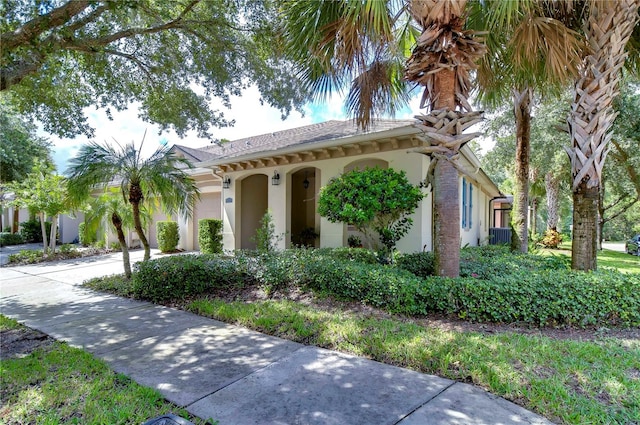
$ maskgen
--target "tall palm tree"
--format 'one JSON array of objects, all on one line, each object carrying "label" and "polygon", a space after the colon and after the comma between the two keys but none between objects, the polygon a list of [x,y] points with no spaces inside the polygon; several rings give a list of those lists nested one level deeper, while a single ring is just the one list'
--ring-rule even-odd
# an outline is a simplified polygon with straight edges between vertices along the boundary
[{"label": "tall palm tree", "polygon": [[147,159],[141,158],[141,151],[132,143],[116,148],[109,145],[102,146],[94,141],[80,148],[77,156],[71,160],[67,172],[69,193],[75,198],[84,198],[94,190],[112,185],[119,185],[123,200],[131,206],[135,229],[145,250],[144,261],[150,258],[150,248],[141,222],[141,209],[143,202],[151,197],[159,198],[165,211],[170,214],[177,211],[187,217],[191,216],[196,201],[199,197],[199,191],[193,179],[183,169],[194,167],[185,159],[174,156],[167,145],[160,147]]},{"label": "tall palm tree", "polygon": [[584,25],[586,38],[592,52],[585,56],[580,75],[575,84],[571,111],[568,121],[572,146],[566,149],[571,161],[573,198],[574,204],[572,252],[572,268],[580,270],[597,270],[597,239],[598,201],[604,163],[612,136],[610,129],[616,116],[613,106],[613,99],[617,96],[621,75],[621,70],[627,57],[626,46],[631,38],[639,19],[640,0],[590,0],[588,3],[589,11]]},{"label": "tall palm tree", "polygon": [[516,128],[515,189],[511,223],[514,230],[512,250],[527,253],[528,245],[529,169],[531,153],[531,125],[532,105],[535,93],[545,94],[555,92],[577,76],[584,48],[582,37],[574,28],[579,21],[576,17],[576,11],[569,2],[547,1],[531,2],[492,0],[484,4],[475,3],[470,20],[472,26],[479,31],[488,31],[486,42],[490,53],[482,58],[479,70],[479,82],[482,102],[489,107],[509,100],[513,106]]},{"label": "tall palm tree", "polygon": [[346,0],[330,2],[319,2],[312,0],[300,0],[287,3],[284,34],[288,42],[290,56],[300,65],[302,81],[307,81],[311,89],[323,96],[350,83],[347,105],[359,125],[366,128],[375,113],[393,112],[399,101],[406,100],[407,81],[423,86],[425,90],[420,107],[427,107],[431,113],[417,117],[421,122],[419,126],[432,141],[432,146],[421,151],[431,157],[433,166],[429,181],[433,183],[434,203],[434,250],[436,261],[436,274],[456,277],[459,273],[459,242],[460,238],[458,153],[463,145],[477,135],[462,135],[463,131],[480,120],[480,114],[472,111],[468,100],[471,84],[470,75],[476,61],[484,52],[483,45],[472,32],[464,29],[467,0],[418,0],[410,1]]}]

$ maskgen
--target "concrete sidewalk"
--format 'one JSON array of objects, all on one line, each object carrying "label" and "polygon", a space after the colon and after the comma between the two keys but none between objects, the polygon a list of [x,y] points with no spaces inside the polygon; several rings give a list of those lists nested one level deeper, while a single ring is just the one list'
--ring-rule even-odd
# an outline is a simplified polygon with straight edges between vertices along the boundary
[{"label": "concrete sidewalk", "polygon": [[[292,342],[173,309],[99,293],[82,288],[80,284],[87,278],[122,272],[120,253],[105,256],[43,264],[0,269],[0,313],[70,344],[82,348],[107,361],[115,371],[126,374],[139,383],[158,389],[166,398],[201,418],[218,420],[220,425],[277,424],[399,424],[403,425],[432,424],[488,425],[493,424],[550,424],[550,422],[516,405],[473,386],[380,363],[366,359]],[[140,260],[142,252],[133,252],[132,261]]]}]

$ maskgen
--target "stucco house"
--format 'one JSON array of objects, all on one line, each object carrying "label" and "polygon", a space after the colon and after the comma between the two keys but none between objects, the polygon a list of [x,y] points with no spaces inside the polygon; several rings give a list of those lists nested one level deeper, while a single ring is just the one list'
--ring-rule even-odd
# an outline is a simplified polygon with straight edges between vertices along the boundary
[{"label": "stucco house", "polygon": [[[355,168],[376,167],[404,170],[412,183],[417,184],[423,180],[428,171],[430,160],[428,156],[415,152],[419,147],[429,146],[429,141],[414,124],[415,120],[378,120],[366,131],[359,130],[353,121],[330,121],[256,136],[196,149],[175,145],[172,149],[175,154],[189,159],[196,168],[190,171],[203,194],[190,220],[178,219],[181,231],[181,249],[198,250],[197,223],[200,218],[218,218],[224,220],[223,243],[226,250],[255,248],[253,237],[266,210],[271,210],[277,234],[285,235],[279,243],[279,248],[287,248],[300,242],[302,233],[311,229],[320,236],[312,243],[319,247],[333,247],[346,246],[349,235],[357,232],[349,226],[330,222],[317,214],[317,199],[319,191],[332,178]],[[459,181],[461,205],[461,246],[469,245],[473,246],[487,243],[493,214],[492,200],[504,196],[483,171],[478,160],[468,147],[463,147],[460,160],[461,170]],[[398,249],[405,252],[432,250],[433,224],[432,219],[432,195],[428,194],[414,213],[412,230],[397,245]],[[152,245],[156,244],[155,226],[151,226],[149,239]],[[153,219],[165,219],[161,214]]]}]

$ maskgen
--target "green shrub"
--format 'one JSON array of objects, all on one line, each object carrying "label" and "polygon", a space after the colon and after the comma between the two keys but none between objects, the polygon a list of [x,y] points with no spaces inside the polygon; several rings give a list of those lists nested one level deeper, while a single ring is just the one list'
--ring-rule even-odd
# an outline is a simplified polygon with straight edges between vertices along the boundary
[{"label": "green shrub", "polygon": [[[36,218],[36,219],[26,221],[20,223],[20,233],[24,241],[28,243],[34,243],[43,242],[42,232],[40,220]],[[51,222],[45,222],[45,228],[47,233],[47,237],[49,237],[51,233]]]},{"label": "green shrub", "polygon": [[9,255],[9,263],[31,264],[40,262],[44,256],[43,250],[22,250],[17,253]]},{"label": "green shrub", "polygon": [[89,232],[85,222],[81,222],[78,226],[79,242],[82,246],[88,246],[93,244],[97,241],[97,237],[96,233]]},{"label": "green shrub", "polygon": [[509,252],[508,247],[487,245],[482,247],[475,247],[465,248],[461,250],[460,272],[460,277],[471,277],[490,280],[497,276],[504,276],[516,273],[520,273],[524,272],[535,273],[540,270],[568,270],[570,267],[570,260],[565,256],[544,256],[516,253]]},{"label": "green shrub", "polygon": [[568,270],[556,270],[550,269],[536,272],[522,271],[505,275],[496,275],[490,280],[471,278],[446,279],[433,277],[426,280],[426,294],[427,310],[449,314],[453,313],[466,320],[505,323],[520,322],[540,326],[554,325],[591,326],[640,326],[640,277],[611,271],[585,273]]},{"label": "green shrub", "polygon": [[379,264],[379,259],[375,252],[368,249],[358,248],[350,248],[343,247],[339,248],[322,248],[313,251],[316,257],[324,257],[337,260],[344,260],[367,264]]},{"label": "green shrub", "polygon": [[200,250],[203,254],[215,254],[223,252],[222,235],[223,224],[222,220],[214,219],[201,219],[198,223],[198,238]]},{"label": "green shrub", "polygon": [[134,266],[135,272],[132,277],[132,292],[137,297],[156,302],[161,302],[173,300],[179,300],[204,293],[208,290],[217,287],[222,287],[241,284],[244,279],[244,275],[236,260],[209,256],[185,255],[176,255],[138,263]]},{"label": "green shrub", "polygon": [[360,301],[366,304],[385,309],[391,312],[407,314],[422,314],[426,312],[421,301],[422,284],[421,280],[409,272],[388,266],[325,258],[314,261],[308,261],[299,267],[298,273],[301,284],[315,290],[330,294],[342,299]]},{"label": "green shrub", "polygon": [[179,237],[179,232],[178,223],[174,221],[159,221],[156,223],[157,235],[158,247],[161,252],[175,252],[177,248],[180,236]]},{"label": "green shrub", "polygon": [[272,211],[268,209],[260,220],[260,225],[256,230],[256,234],[251,238],[256,244],[256,249],[260,252],[269,252],[276,251],[278,243],[284,238],[284,234],[277,235],[275,231],[275,226],[271,212]]},{"label": "green shrub", "polygon": [[1,233],[0,234],[0,246],[5,246],[16,245],[24,243],[24,240],[21,234],[17,233],[3,232]]},{"label": "green shrub", "polygon": [[435,270],[434,263],[434,256],[432,252],[416,252],[418,253],[406,254],[401,254],[397,256],[395,264],[398,268],[406,270],[419,277],[423,278],[434,275]]}]

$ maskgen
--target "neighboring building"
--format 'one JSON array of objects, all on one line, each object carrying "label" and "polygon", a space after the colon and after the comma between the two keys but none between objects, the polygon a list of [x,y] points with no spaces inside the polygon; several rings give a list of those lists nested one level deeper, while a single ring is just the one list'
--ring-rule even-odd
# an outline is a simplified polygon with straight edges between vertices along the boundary
[{"label": "neighboring building", "polygon": [[[404,170],[412,183],[417,184],[425,178],[430,164],[429,157],[411,151],[429,145],[429,141],[415,126],[413,120],[381,120],[375,122],[369,131],[359,130],[352,121],[331,121],[232,141],[221,146],[215,145],[194,149],[176,145],[172,149],[174,153],[190,160],[197,168],[192,172],[203,194],[192,220],[180,220],[181,236],[181,247],[188,250],[197,249],[197,221],[201,218],[220,218],[224,221],[223,242],[226,250],[255,248],[253,237],[266,210],[271,210],[277,233],[285,236],[280,243],[280,248],[291,247],[304,239],[304,232],[314,231],[320,236],[313,245],[323,247],[347,246],[347,237],[356,231],[347,225],[332,223],[317,214],[317,198],[319,191],[330,179],[355,168],[378,167]],[[459,165],[464,172],[460,174],[461,246],[487,244],[493,215],[492,199],[504,196],[483,171],[478,160],[467,146],[461,150]],[[428,194],[414,213],[412,230],[397,245],[401,251],[412,252],[432,249],[432,195]]]},{"label": "neighboring building", "polygon": [[[366,131],[359,130],[353,121],[330,121],[195,149],[175,144],[170,151],[187,159],[195,166],[188,172],[195,180],[202,195],[189,220],[180,216],[168,217],[160,211],[154,214],[152,223],[146,232],[151,247],[157,248],[156,223],[161,220],[173,219],[178,222],[180,230],[180,249],[198,251],[198,220],[205,218],[223,219],[223,242],[225,250],[255,248],[254,235],[266,210],[271,209],[276,234],[285,236],[279,243],[279,248],[286,248],[304,243],[319,247],[345,247],[349,236],[358,232],[350,226],[330,222],[316,213],[318,193],[332,178],[356,168],[377,167],[404,170],[410,182],[417,184],[424,180],[430,164],[429,156],[414,152],[417,148],[429,146],[429,141],[414,124],[415,120],[378,120]],[[475,246],[499,240],[496,231],[503,233],[508,224],[509,201],[483,171],[478,160],[467,146],[461,149],[459,186],[460,190],[461,246]],[[396,246],[403,252],[431,251],[433,247],[432,196],[429,192],[413,214],[413,228]],[[81,213],[78,217],[61,216],[59,233],[63,244],[78,241],[78,224],[84,219]],[[130,247],[141,246],[134,230],[127,236]],[[12,211],[4,209],[2,217],[4,227],[12,221]],[[320,235],[315,241],[307,238],[313,233]],[[118,242],[113,233],[107,243]]]}]

